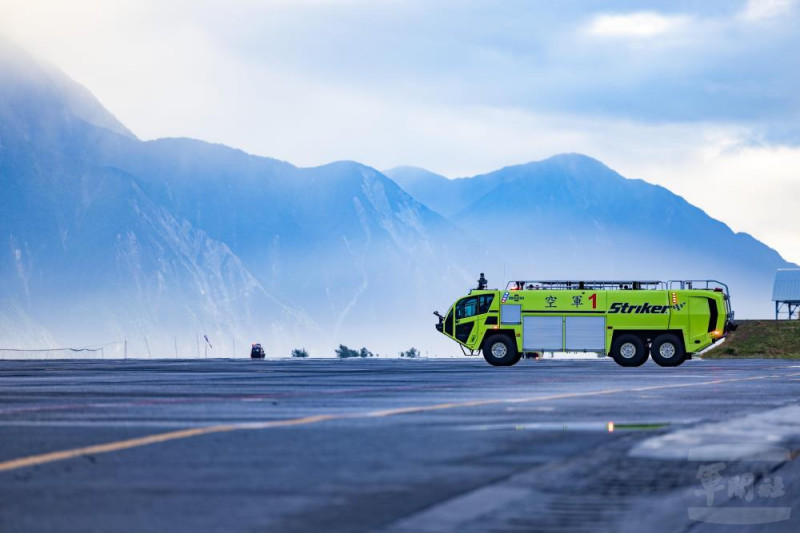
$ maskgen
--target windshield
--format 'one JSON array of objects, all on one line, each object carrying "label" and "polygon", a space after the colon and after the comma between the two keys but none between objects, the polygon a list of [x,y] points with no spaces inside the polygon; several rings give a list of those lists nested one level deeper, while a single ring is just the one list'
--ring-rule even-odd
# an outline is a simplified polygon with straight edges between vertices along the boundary
[{"label": "windshield", "polygon": [[494,296],[491,294],[485,295],[473,296],[462,299],[456,306],[456,319],[458,320],[474,316],[488,312],[490,306]]}]

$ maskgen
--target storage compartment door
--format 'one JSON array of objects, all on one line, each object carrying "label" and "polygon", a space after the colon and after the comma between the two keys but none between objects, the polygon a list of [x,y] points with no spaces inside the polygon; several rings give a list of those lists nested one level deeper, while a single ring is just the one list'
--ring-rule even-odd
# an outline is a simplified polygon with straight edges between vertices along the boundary
[{"label": "storage compartment door", "polygon": [[517,325],[520,324],[521,316],[521,304],[506,304],[501,306],[501,324]]},{"label": "storage compartment door", "polygon": [[580,351],[601,352],[605,351],[605,317],[591,317],[565,317],[565,351]]},{"label": "storage compartment door", "polygon": [[710,313],[709,299],[705,297],[695,297],[693,296],[689,298],[689,336],[693,338],[704,335],[709,331]]},{"label": "storage compartment door", "polygon": [[563,318],[559,316],[555,317],[551,316],[544,317],[526,316],[523,319],[523,351],[561,351],[563,348],[562,338]]}]

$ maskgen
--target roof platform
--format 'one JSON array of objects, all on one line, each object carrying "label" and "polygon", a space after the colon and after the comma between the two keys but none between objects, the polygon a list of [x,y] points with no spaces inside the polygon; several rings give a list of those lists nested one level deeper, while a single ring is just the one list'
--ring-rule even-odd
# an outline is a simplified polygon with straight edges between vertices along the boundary
[{"label": "roof platform", "polygon": [[667,287],[667,283],[663,281],[621,280],[588,280],[584,281],[572,280],[518,280],[508,282],[505,290],[624,290],[665,290]]},{"label": "roof platform", "polygon": [[517,290],[668,290],[712,290],[722,292],[729,296],[728,285],[716,280],[703,279],[705,280],[674,280],[666,281],[644,280],[520,280],[507,282],[506,290],[510,291]]}]

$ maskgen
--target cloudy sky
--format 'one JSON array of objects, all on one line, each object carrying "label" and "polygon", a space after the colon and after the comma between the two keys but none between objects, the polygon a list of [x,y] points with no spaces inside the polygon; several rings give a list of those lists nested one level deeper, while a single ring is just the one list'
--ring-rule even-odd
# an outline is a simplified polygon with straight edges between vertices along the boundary
[{"label": "cloudy sky", "polygon": [[85,85],[141,139],[187,135],[308,166],[349,158],[383,169],[402,164],[421,166],[450,177],[471,175],[564,152],[579,152],[596,157],[624,175],[664,185],[739,231],[747,231],[780,251],[788,259],[800,263],[800,7],[798,0],[591,1],[275,0],[207,1],[114,0],[0,0],[0,33],[57,66]]}]

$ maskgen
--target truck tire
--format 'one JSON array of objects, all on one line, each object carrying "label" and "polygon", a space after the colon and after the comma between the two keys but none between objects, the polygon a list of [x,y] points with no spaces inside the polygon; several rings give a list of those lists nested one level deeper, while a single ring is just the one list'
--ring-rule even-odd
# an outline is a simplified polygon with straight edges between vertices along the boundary
[{"label": "truck tire", "polygon": [[673,367],[682,364],[686,359],[686,354],[681,340],[674,334],[665,333],[656,337],[652,343],[651,350],[651,357],[659,366],[666,367]]},{"label": "truck tire", "polygon": [[616,363],[625,367],[636,367],[640,366],[646,362],[648,355],[644,342],[639,336],[632,334],[621,334],[613,342],[611,348],[611,354]]},{"label": "truck tire", "polygon": [[508,336],[500,334],[494,334],[484,341],[482,351],[485,359],[491,366],[511,366],[515,364],[519,361],[521,354],[517,353],[516,346]]}]

